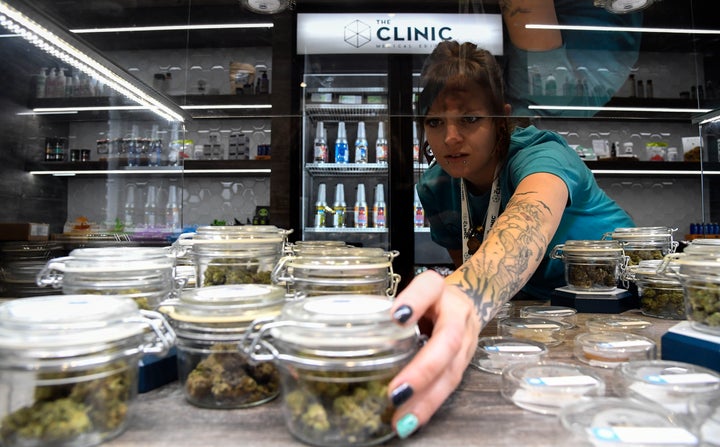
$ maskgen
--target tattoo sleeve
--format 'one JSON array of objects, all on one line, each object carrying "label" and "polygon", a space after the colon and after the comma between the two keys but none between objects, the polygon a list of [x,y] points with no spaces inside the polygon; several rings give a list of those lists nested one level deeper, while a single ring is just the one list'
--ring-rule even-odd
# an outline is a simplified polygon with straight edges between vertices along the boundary
[{"label": "tattoo sleeve", "polygon": [[551,215],[551,210],[546,204],[536,198],[535,191],[524,194],[516,194],[510,201],[505,210],[498,218],[486,240],[472,258],[460,267],[451,281],[473,299],[483,326],[492,319],[502,304],[510,300],[526,283],[542,260],[549,241],[543,229],[544,223]]}]

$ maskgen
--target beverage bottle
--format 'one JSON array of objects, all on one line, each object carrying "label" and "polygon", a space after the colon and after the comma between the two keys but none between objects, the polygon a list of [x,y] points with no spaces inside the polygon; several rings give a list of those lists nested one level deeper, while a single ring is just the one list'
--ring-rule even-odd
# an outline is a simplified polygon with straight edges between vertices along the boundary
[{"label": "beverage bottle", "polygon": [[177,123],[173,123],[171,130],[170,142],[169,146],[168,159],[168,164],[171,166],[179,166],[182,160],[181,156],[182,144],[179,139],[179,131]]},{"label": "beverage bottle", "polygon": [[416,228],[420,228],[424,227],[425,216],[424,209],[418,195],[417,189],[417,185],[415,185],[414,192],[414,225]]},{"label": "beverage bottle", "polygon": [[355,163],[368,163],[368,143],[366,138],[365,125],[364,121],[359,121],[358,126],[357,137],[355,141]]},{"label": "beverage bottle", "polygon": [[36,98],[44,98],[46,94],[46,79],[47,81],[46,69],[45,67],[41,68],[36,80]]},{"label": "beverage bottle", "polygon": [[386,204],[384,200],[384,185],[380,183],[376,186],[375,197],[375,201],[373,205],[373,223],[376,228],[386,228]]},{"label": "beverage bottle", "polygon": [[420,156],[420,145],[418,135],[417,122],[413,121],[413,159],[414,163],[421,163]]},{"label": "beverage bottle", "polygon": [[367,228],[368,220],[368,213],[367,204],[365,196],[365,185],[362,183],[360,183],[357,190],[355,206],[354,205],[355,221],[355,228]]},{"label": "beverage bottle", "polygon": [[339,122],[338,128],[338,132],[335,144],[335,163],[349,163],[349,150],[345,126],[345,122]]},{"label": "beverage bottle", "polygon": [[325,210],[327,206],[326,199],[326,186],[324,183],[320,183],[318,189],[318,194],[317,201],[315,207],[315,211],[314,226],[317,228],[321,228],[326,226],[326,217]]},{"label": "beverage bottle", "polygon": [[128,166],[139,166],[139,155],[140,149],[139,145],[138,126],[133,124],[130,138],[128,142],[127,148],[128,156]]},{"label": "beverage bottle", "polygon": [[166,205],[165,216],[165,220],[166,226],[174,231],[181,228],[180,208],[178,204],[177,197],[177,185],[170,185],[168,189],[168,200]]},{"label": "beverage bottle", "polygon": [[156,189],[154,185],[148,185],[147,190],[147,196],[144,211],[144,215],[145,219],[144,222],[146,227],[150,228],[154,228],[156,225]]},{"label": "beverage bottle", "polygon": [[327,143],[325,135],[324,123],[321,121],[317,123],[314,142],[313,155],[313,161],[317,163],[323,163],[328,162],[328,156]]},{"label": "beverage bottle", "polygon": [[134,224],[135,200],[135,186],[131,184],[132,185],[128,185],[126,193],[126,199],[124,207],[124,224],[126,231],[131,229]]},{"label": "beverage bottle", "polygon": [[551,74],[549,74],[546,79],[545,84],[545,95],[548,96],[556,96],[557,94],[557,83],[555,77]]},{"label": "beverage bottle", "polygon": [[345,221],[346,205],[344,191],[344,186],[341,182],[336,185],[335,196],[335,200],[333,206],[333,227],[338,228],[342,228],[346,225]]},{"label": "beverage bottle", "polygon": [[384,164],[388,162],[388,142],[385,137],[384,126],[384,122],[380,121],[378,125],[378,136],[376,142],[376,162],[379,163]]},{"label": "beverage bottle", "polygon": [[149,158],[148,162],[149,166],[159,166],[162,164],[162,160],[163,146],[162,141],[159,137],[159,129],[157,124],[153,124],[151,132],[151,138],[149,152]]}]

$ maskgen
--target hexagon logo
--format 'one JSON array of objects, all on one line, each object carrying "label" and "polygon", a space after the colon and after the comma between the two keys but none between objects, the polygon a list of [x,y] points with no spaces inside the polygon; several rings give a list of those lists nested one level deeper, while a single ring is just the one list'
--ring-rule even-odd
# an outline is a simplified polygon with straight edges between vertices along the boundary
[{"label": "hexagon logo", "polygon": [[344,41],[348,44],[357,48],[359,48],[371,41],[371,29],[369,25],[359,20],[356,20],[345,26],[344,31]]}]

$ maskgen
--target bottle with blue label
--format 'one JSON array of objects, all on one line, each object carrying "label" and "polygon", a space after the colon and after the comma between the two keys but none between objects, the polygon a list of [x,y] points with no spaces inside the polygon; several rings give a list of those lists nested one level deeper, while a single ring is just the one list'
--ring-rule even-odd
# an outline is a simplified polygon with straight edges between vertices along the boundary
[{"label": "bottle with blue label", "polygon": [[131,135],[127,143],[127,157],[128,166],[139,166],[140,154],[139,132],[137,125],[133,125]]},{"label": "bottle with blue label", "polygon": [[148,166],[160,166],[162,163],[163,146],[162,141],[159,136],[159,129],[157,124],[153,124],[151,132],[151,138],[149,144],[150,146],[149,151]]},{"label": "bottle with blue label", "polygon": [[341,164],[349,163],[349,149],[345,125],[345,122],[339,122],[337,136],[335,144],[335,163],[343,163]]},{"label": "bottle with blue label", "polygon": [[368,163],[368,142],[366,138],[365,124],[362,120],[358,124],[357,137],[355,143],[355,163]]}]

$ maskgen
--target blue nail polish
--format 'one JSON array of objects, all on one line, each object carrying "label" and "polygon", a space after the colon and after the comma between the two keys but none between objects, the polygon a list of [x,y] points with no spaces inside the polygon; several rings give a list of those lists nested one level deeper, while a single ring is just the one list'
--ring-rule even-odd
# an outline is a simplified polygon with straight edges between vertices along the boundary
[{"label": "blue nail polish", "polygon": [[393,318],[399,322],[403,323],[407,322],[412,315],[413,312],[411,307],[407,305],[401,305],[393,314]]},{"label": "blue nail polish", "polygon": [[404,439],[410,436],[417,428],[418,424],[418,420],[416,416],[411,413],[409,413],[400,418],[397,423],[396,427],[396,431],[400,439]]},{"label": "blue nail polish", "polygon": [[411,386],[408,383],[404,383],[394,389],[391,393],[391,400],[393,404],[396,408],[399,407],[408,400],[410,399],[414,392]]}]

